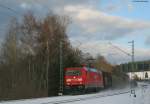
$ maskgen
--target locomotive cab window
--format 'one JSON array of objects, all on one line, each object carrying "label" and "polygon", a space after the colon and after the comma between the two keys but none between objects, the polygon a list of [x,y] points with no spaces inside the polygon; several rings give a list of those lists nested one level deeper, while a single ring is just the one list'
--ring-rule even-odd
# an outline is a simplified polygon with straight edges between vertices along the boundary
[{"label": "locomotive cab window", "polygon": [[67,75],[74,76],[72,75],[79,76],[82,74],[80,70],[67,70],[65,74]]}]

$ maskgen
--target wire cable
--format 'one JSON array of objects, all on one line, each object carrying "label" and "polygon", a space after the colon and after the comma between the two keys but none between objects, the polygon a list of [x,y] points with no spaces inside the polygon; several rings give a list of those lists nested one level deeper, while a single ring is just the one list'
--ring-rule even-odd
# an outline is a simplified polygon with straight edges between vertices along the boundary
[{"label": "wire cable", "polygon": [[12,8],[6,6],[2,4],[0,4],[0,7],[8,10],[16,14],[20,14],[20,13]]}]

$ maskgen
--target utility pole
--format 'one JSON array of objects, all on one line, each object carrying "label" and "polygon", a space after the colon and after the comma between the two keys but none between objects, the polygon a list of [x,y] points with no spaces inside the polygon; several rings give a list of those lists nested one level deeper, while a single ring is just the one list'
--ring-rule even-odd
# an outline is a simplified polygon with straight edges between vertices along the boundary
[{"label": "utility pole", "polygon": [[59,55],[60,59],[60,80],[59,91],[58,95],[62,96],[63,94],[63,68],[62,70],[63,59],[62,55],[63,53],[62,48],[62,44],[63,44],[61,40],[60,41],[60,48],[59,46],[60,50],[60,57]]},{"label": "utility pole", "polygon": [[130,84],[131,90],[131,96],[132,94],[135,98],[136,96],[136,95],[134,87],[135,85],[134,86],[135,82],[133,80],[133,76],[132,72],[133,72],[135,67],[134,66],[134,40],[131,41],[127,43],[131,43],[132,45],[132,55],[131,56],[132,62],[131,75],[131,80]]},{"label": "utility pole", "polygon": [[[134,70],[134,40],[131,41],[127,43],[131,43],[132,45],[132,53],[131,57],[132,61],[132,65],[131,74]],[[131,75],[131,77],[132,77],[132,76]]]},{"label": "utility pole", "polygon": [[49,44],[48,39],[46,44],[47,50],[47,66],[46,67],[47,77],[46,82],[47,80],[47,92],[49,96]]}]

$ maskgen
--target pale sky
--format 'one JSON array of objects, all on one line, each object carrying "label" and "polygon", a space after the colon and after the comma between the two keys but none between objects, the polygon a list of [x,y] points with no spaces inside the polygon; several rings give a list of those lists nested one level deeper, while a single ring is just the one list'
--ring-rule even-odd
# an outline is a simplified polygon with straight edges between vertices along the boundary
[{"label": "pale sky", "polygon": [[[0,38],[2,41],[5,35],[5,31],[8,26],[9,20],[14,16],[21,19],[21,15],[25,13],[26,11],[31,10],[39,17],[41,18],[51,10],[55,13],[68,15],[71,19],[71,23],[68,28],[68,35],[71,42],[73,46],[80,48],[82,51],[91,53],[94,57],[98,54],[104,55],[108,61],[114,64],[119,63],[126,62],[131,60],[131,58],[108,44],[110,42],[115,45],[119,47],[126,52],[131,53],[131,44],[128,44],[128,42],[134,40],[135,42],[135,60],[150,60],[150,12],[149,14],[150,8],[150,2],[144,2],[140,3],[140,2],[135,3],[130,0],[0,0]],[[15,12],[5,8],[3,6],[9,7],[15,11]]]}]

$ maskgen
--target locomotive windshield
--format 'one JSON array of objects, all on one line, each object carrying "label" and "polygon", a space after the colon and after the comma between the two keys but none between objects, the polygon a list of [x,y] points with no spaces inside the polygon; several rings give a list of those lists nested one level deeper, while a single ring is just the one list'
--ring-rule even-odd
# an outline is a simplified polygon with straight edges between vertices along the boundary
[{"label": "locomotive windshield", "polygon": [[75,75],[76,76],[80,76],[81,75],[81,71],[79,70],[67,70],[65,74],[71,76]]}]

